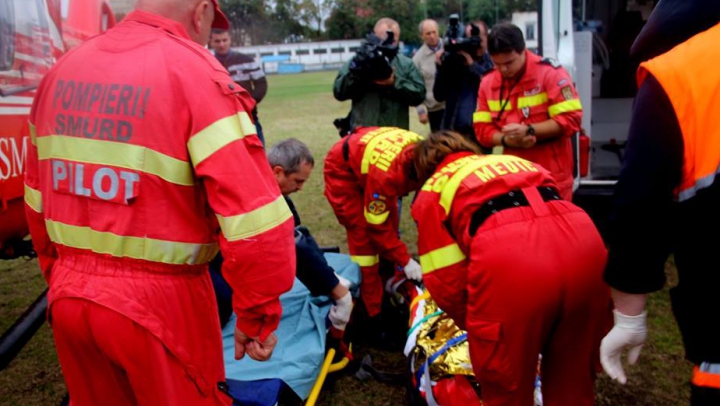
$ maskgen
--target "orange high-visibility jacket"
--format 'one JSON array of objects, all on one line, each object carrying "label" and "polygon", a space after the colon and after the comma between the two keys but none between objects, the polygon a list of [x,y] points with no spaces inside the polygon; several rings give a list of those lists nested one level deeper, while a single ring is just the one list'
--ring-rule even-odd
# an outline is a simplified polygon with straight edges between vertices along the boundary
[{"label": "orange high-visibility jacket", "polygon": [[[207,50],[193,42],[179,23],[141,11],[134,11],[113,29],[82,44],[61,59],[40,84],[31,113],[31,146],[28,152],[25,201],[31,232],[46,281],[51,285],[50,301],[65,297],[85,297],[86,292],[66,285],[53,290],[52,267],[55,260],[78,255],[99,255],[125,269],[155,270],[161,273],[178,273],[194,268],[204,268],[221,247],[224,257],[224,274],[236,294],[233,300],[239,328],[248,335],[264,338],[276,328],[282,311],[278,296],[292,287],[295,265],[292,216],[272,174],[249,113],[255,103]],[[99,303],[141,322],[151,309],[136,308],[127,302],[128,288],[118,285],[118,291],[105,293]],[[156,334],[163,327],[149,323],[141,323]]]},{"label": "orange high-visibility jacket", "polygon": [[397,219],[398,199],[417,188],[417,182],[411,180],[404,166],[412,157],[413,145],[423,138],[416,133],[394,127],[360,127],[356,131],[337,142],[330,152],[325,162],[325,177],[326,185],[325,194],[340,221],[346,228],[361,227],[370,229],[369,235],[382,256],[400,266],[404,266],[410,259],[406,246],[400,239],[396,222],[388,219]]},{"label": "orange high-visibility jacket", "polygon": [[[467,231],[473,214],[488,200],[507,193],[512,190],[535,186],[556,186],[549,172],[529,161],[511,155],[477,155],[465,152],[448,155],[421,188],[412,206],[412,215],[418,226],[418,252],[423,273],[423,281],[440,307],[459,324],[464,323],[468,299],[466,291],[470,249],[472,238]],[[498,241],[498,246],[507,243]]]},{"label": "orange high-visibility jacket", "polygon": [[[713,184],[716,174],[720,168],[720,133],[717,129],[717,108],[720,101],[720,96],[716,90],[717,73],[707,67],[720,62],[719,55],[715,48],[720,36],[720,24],[691,38],[668,52],[641,64],[638,70],[637,77],[638,87],[642,84],[649,71],[662,86],[674,108],[683,137],[684,153],[681,184],[674,191],[679,202],[694,197],[698,190]],[[703,61],[703,63],[688,63],[688,61]]]},{"label": "orange high-visibility jacket", "polygon": [[530,148],[504,148],[504,153],[514,155],[539,164],[551,172],[557,183],[561,193],[565,197],[572,193],[573,170],[572,146],[570,136],[581,130],[582,110],[579,98],[568,74],[556,61],[544,59],[526,50],[526,65],[524,73],[517,83],[505,81],[497,69],[483,78],[478,93],[478,105],[473,117],[475,133],[480,144],[492,148],[492,135],[501,130],[504,125],[512,123],[532,124],[554,119],[562,129],[562,135],[558,138],[539,143]]}]

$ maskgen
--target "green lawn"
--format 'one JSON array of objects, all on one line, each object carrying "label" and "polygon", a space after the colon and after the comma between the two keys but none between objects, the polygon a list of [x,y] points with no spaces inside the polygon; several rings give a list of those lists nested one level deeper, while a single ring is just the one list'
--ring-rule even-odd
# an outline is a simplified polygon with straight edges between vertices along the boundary
[{"label": "green lawn", "polygon": [[[323,195],[322,169],[324,156],[338,137],[332,122],[334,118],[345,116],[349,109],[349,102],[338,103],[332,96],[332,83],[336,72],[317,72],[303,74],[270,76],[268,96],[258,107],[268,146],[288,137],[298,138],[309,145],[316,159],[315,171],[302,192],[293,196],[300,214],[321,245],[338,245],[347,253],[344,231],[337,223]],[[651,296],[649,311],[650,336],[637,365],[628,367],[629,383],[623,386],[612,383],[602,374],[597,383],[598,404],[606,406],[615,405],[674,405],[687,404],[690,367],[682,358],[683,351],[676,325],[673,319],[666,290]],[[53,406],[59,403],[65,391],[61,373],[54,350],[50,330],[45,326],[5,371],[0,372],[0,405]],[[0,261],[0,331],[7,329],[45,287],[35,261],[16,260],[12,261]],[[341,376],[321,393],[318,405],[397,405],[405,402],[404,389],[371,381],[361,382],[350,376]],[[362,347],[355,350],[359,358],[368,353],[373,354],[374,364],[382,369],[398,370],[406,364],[403,355],[370,350]],[[402,221],[402,234],[409,246],[411,254],[416,254],[415,235],[406,200]],[[428,130],[417,122],[416,116],[411,110],[411,129],[424,135]],[[671,282],[675,281],[673,264],[669,261],[668,268]]]}]

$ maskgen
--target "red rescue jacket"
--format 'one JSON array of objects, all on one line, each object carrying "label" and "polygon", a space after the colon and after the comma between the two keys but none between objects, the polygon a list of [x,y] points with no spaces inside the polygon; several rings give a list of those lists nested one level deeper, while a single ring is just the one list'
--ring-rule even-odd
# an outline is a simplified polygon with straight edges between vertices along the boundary
[{"label": "red rescue jacket", "polygon": [[406,195],[417,188],[417,182],[410,179],[406,166],[413,158],[413,145],[423,138],[418,134],[394,127],[360,127],[353,133],[338,141],[331,149],[325,161],[324,173],[326,186],[325,195],[333,208],[340,222],[347,228],[361,227],[370,229],[369,236],[380,251],[380,255],[402,267],[410,260],[406,245],[399,238],[397,224],[389,218],[397,219],[399,197]]},{"label": "red rescue jacket", "polygon": [[412,215],[418,226],[418,247],[424,282],[440,307],[459,323],[464,322],[467,305],[467,275],[469,263],[469,252],[472,239],[467,231],[473,214],[488,200],[507,193],[512,190],[535,186],[557,186],[548,171],[526,160],[508,155],[476,155],[466,152],[448,155],[421,188],[412,206]]},{"label": "red rescue jacket", "polygon": [[[236,293],[234,303],[239,328],[248,335],[265,337],[276,329],[282,311],[278,297],[292,286],[295,268],[292,217],[273,176],[249,114],[255,105],[251,97],[229,77],[228,73],[207,50],[193,42],[179,23],[142,11],[133,11],[111,30],[73,49],[43,78],[31,111],[31,147],[28,152],[25,201],[31,232],[45,278],[51,286],[50,301],[65,297],[90,298],[89,290],[52,280],[53,263],[78,256],[97,256],[118,269],[182,274],[192,269],[204,269],[217,252],[219,243],[225,258],[223,274]],[[100,304],[127,315],[162,337],[162,325],[145,321],[152,309],[132,304],[133,288],[120,283],[115,288],[91,297]]]},{"label": "red rescue jacket", "polygon": [[581,130],[582,109],[578,95],[567,72],[554,60],[544,59],[526,50],[526,65],[524,74],[513,87],[514,80],[504,82],[501,73],[496,70],[484,77],[479,88],[477,109],[473,118],[476,137],[483,146],[492,147],[492,136],[505,125],[511,123],[533,124],[553,119],[561,126],[563,131],[561,137],[538,143],[530,148],[505,148],[503,153],[514,155],[539,164],[550,171],[558,184],[561,194],[566,196],[572,193],[573,167],[572,146],[570,136]]}]

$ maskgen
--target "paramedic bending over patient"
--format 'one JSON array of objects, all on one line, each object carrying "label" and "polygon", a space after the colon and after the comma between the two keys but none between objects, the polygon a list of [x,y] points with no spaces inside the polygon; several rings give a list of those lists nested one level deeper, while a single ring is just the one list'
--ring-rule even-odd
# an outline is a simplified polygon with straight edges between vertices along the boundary
[{"label": "paramedic bending over patient", "polygon": [[560,198],[551,174],[537,164],[510,155],[478,155],[478,148],[458,133],[444,131],[432,134],[416,146],[415,165],[419,180],[424,183],[412,207],[412,214],[418,225],[418,247],[425,285],[439,306],[462,328],[467,330],[474,373],[482,389],[483,402],[492,406],[532,406],[538,354],[542,354],[542,396],[547,405],[594,406],[594,381],[599,365],[599,342],[611,324],[609,289],[602,280],[606,252],[599,234],[590,218],[579,208]]},{"label": "paramedic bending over patient", "polygon": [[361,288],[361,298],[370,317],[379,316],[383,293],[383,284],[379,271],[379,257],[383,258],[395,264],[396,269],[404,271],[408,279],[421,280],[420,265],[409,256],[406,245],[399,238],[398,198],[416,189],[418,184],[410,175],[412,166],[412,146],[422,138],[419,134],[393,127],[358,127],[350,134],[341,139],[332,147],[325,160],[325,194],[338,220],[346,228],[349,252],[353,261],[360,265],[362,277]]}]

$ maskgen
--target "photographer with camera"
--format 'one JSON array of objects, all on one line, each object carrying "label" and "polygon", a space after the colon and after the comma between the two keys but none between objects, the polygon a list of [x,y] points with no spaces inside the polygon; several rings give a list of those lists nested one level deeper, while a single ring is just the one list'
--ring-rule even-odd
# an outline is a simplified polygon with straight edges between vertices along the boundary
[{"label": "photographer with camera", "polygon": [[349,127],[366,126],[391,126],[409,129],[409,107],[421,104],[425,98],[425,87],[422,75],[410,58],[398,53],[398,47],[400,28],[395,20],[388,18],[380,18],[374,28],[374,34],[370,34],[365,42],[352,59],[342,67],[335,80],[333,89],[335,98],[340,101],[352,100],[351,114]]},{"label": "photographer with camera", "polygon": [[[443,40],[443,49],[437,57],[437,72],[433,92],[436,100],[445,102],[445,111],[441,125],[442,130],[454,130],[473,142],[477,143],[473,127],[473,114],[476,108],[478,91],[483,76],[494,68],[492,62],[486,51],[487,37],[487,25],[481,21],[476,21],[464,26],[460,22],[457,14],[449,15],[449,25]],[[493,150],[483,149],[486,154]]]}]

